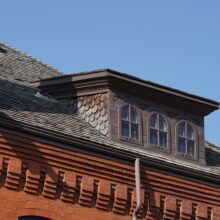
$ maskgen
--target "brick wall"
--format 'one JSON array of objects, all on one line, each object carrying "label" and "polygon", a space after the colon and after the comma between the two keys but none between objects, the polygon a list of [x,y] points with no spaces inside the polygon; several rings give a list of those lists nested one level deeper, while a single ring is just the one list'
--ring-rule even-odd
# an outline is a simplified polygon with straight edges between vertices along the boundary
[{"label": "brick wall", "polygon": [[[134,167],[120,163],[89,155],[76,152],[29,139],[1,132],[0,137],[0,207],[1,220],[16,220],[20,216],[32,215],[45,217],[55,220],[125,220],[130,219],[136,203],[134,180]],[[148,170],[141,170],[142,196],[142,207],[138,214],[139,219],[152,220],[160,219],[173,220],[177,219],[186,220],[216,220],[220,219],[220,189],[161,173]]]}]

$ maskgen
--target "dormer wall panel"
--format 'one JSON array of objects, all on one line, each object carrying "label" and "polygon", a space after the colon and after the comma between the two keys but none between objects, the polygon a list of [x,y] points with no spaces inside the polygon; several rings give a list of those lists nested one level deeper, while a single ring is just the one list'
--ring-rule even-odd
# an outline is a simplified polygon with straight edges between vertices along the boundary
[{"label": "dormer wall panel", "polygon": [[107,136],[109,132],[109,126],[108,97],[108,93],[99,93],[101,94],[90,95],[72,98],[62,100],[68,105],[68,107],[72,109],[74,114],[76,114],[80,116],[89,124],[94,127],[104,135]]},{"label": "dormer wall panel", "polygon": [[[219,108],[219,103],[208,99],[190,94],[174,89],[136,78],[131,76],[107,69],[100,70],[72,75],[45,80],[35,84],[40,90],[53,96],[57,99],[64,101],[73,111],[73,113],[79,115],[89,124],[95,128],[101,133],[106,136],[112,141],[146,151],[151,151],[194,163],[205,165],[204,116]],[[120,114],[121,109],[126,105],[131,109],[135,109],[139,120],[135,122],[129,119],[122,120]],[[160,129],[159,127],[149,128],[149,119],[153,113],[158,120],[155,126],[159,126],[159,121],[163,119],[165,128]],[[177,134],[181,124],[185,126],[181,135]],[[188,129],[192,130],[191,138],[188,133]]]}]

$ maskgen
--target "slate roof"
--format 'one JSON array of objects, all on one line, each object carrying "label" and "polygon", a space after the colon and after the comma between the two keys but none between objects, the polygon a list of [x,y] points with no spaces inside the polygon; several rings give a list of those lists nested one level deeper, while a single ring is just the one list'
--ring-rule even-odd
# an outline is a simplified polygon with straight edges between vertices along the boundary
[{"label": "slate roof", "polygon": [[[19,67],[19,57],[17,53],[21,55],[22,64],[27,58],[28,62],[24,64],[29,66],[29,61],[33,59],[19,52],[14,52],[10,52],[11,54],[15,53],[17,58],[15,60],[13,55],[8,56],[9,60],[12,56],[12,61],[8,60],[8,62],[5,57],[3,63],[7,63],[7,65],[1,65],[2,61],[2,57],[0,55],[0,118],[10,120],[23,125],[28,124],[40,128],[66,135],[106,145],[113,149],[118,149],[136,154],[148,158],[153,158],[159,161],[167,162],[169,166],[178,165],[194,170],[202,171],[205,173],[220,175],[220,148],[217,147],[207,142],[206,145],[206,154],[207,166],[203,166],[185,161],[180,160],[171,156],[143,150],[138,148],[134,148],[121,144],[113,142],[94,128],[88,124],[76,114],[75,116],[69,108],[61,102],[48,100],[36,97],[37,89],[32,87],[29,83],[25,82],[26,78],[28,82],[31,78],[28,73],[29,70],[31,76],[33,73],[32,68],[26,67],[21,67],[26,73],[21,75],[22,71],[18,70],[18,72],[13,66],[13,61],[15,62],[15,66]],[[39,77],[46,77],[51,74],[63,74],[35,60],[34,63],[34,73],[33,77],[37,77],[39,66]],[[22,78],[15,79],[18,74]],[[11,69],[7,68],[10,62]],[[42,69],[44,69],[46,74],[43,74]]]},{"label": "slate roof", "polygon": [[29,82],[40,80],[53,77],[63,76],[64,74],[53,68],[25,54],[2,43],[0,43],[0,75],[6,77],[6,78],[15,79],[20,81]]}]

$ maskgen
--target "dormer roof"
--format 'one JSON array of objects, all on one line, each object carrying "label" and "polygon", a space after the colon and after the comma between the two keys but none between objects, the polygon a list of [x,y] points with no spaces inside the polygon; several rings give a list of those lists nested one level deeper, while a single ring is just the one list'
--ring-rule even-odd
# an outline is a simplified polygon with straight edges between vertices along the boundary
[{"label": "dormer roof", "polygon": [[198,96],[165,86],[161,85],[148,81],[143,80],[132,76],[109,69],[104,69],[100,70],[97,70],[61,76],[34,82],[34,85],[43,91],[59,99],[63,99],[73,97],[85,95],[89,95],[107,91],[109,88],[114,89],[143,98],[156,101],[168,105],[187,111],[203,116],[207,115],[213,111],[219,109],[219,102]]}]

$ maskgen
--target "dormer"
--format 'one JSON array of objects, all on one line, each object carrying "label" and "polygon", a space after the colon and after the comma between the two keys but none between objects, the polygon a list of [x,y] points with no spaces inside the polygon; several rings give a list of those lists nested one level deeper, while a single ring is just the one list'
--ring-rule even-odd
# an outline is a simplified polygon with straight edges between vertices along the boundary
[{"label": "dormer", "polygon": [[215,101],[190,94],[174,89],[147,81],[125,74],[108,69],[107,69],[63,76],[35,82],[35,84],[42,92],[50,95],[59,100],[63,101],[73,110],[74,114],[80,115],[86,122],[100,131],[100,135],[104,135],[113,141],[143,150],[165,154],[194,163],[205,165],[204,122],[204,117],[213,111],[219,109],[219,103]]}]

